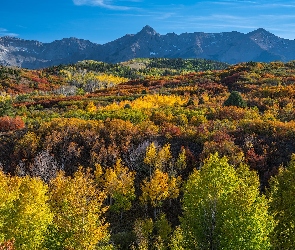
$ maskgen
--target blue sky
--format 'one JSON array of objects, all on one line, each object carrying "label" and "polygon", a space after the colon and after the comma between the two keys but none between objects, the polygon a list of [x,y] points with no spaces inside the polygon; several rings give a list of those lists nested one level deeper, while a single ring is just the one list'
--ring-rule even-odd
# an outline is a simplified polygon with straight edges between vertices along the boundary
[{"label": "blue sky", "polygon": [[237,0],[231,1],[227,0],[215,1],[184,1],[178,0],[174,1],[162,0],[23,0],[3,0],[0,6],[0,36],[16,36],[23,39],[36,40],[44,42],[49,42],[67,37],[75,37],[102,44],[116,39],[126,34],[134,34],[140,31],[145,25],[149,25],[162,35],[171,32],[178,34],[186,32],[202,32],[215,33],[231,31],[236,31],[247,33],[258,28],[263,28],[278,36],[289,39],[295,39],[295,1]]}]

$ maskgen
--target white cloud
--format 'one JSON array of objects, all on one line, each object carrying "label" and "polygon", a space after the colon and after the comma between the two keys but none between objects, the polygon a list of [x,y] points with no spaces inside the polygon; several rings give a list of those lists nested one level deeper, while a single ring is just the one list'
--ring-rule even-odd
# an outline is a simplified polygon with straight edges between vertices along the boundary
[{"label": "white cloud", "polygon": [[[98,6],[100,7],[109,9],[114,10],[128,10],[132,9],[132,7],[126,6],[117,5],[113,2],[115,1],[107,0],[73,0],[74,4],[80,6],[85,5],[94,6]],[[128,2],[138,2],[138,0],[131,0]]]},{"label": "white cloud", "polygon": [[7,29],[3,28],[0,27],[0,36],[10,36],[15,37],[19,35],[15,33],[13,33],[8,31]]}]

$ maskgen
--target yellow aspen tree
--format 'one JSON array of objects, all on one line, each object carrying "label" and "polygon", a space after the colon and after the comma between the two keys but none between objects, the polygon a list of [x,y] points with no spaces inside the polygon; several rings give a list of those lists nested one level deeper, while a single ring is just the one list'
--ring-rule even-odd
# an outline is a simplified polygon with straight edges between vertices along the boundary
[{"label": "yellow aspen tree", "polygon": [[5,241],[6,242],[13,241],[13,246],[17,249],[31,249],[33,250],[42,249],[43,243],[48,226],[51,222],[53,216],[47,203],[48,199],[47,194],[48,189],[47,185],[37,178],[33,178],[28,176],[24,177],[16,177],[6,176],[1,170],[0,175],[1,188],[0,189],[0,215],[1,213],[0,232],[1,242]]},{"label": "yellow aspen tree", "polygon": [[103,189],[104,180],[103,175],[104,174],[102,166],[100,164],[96,163],[95,165],[94,178],[99,188]]},{"label": "yellow aspen tree", "polygon": [[171,147],[169,143],[166,143],[158,152],[157,156],[156,160],[157,159],[155,167],[163,171],[164,169],[165,171],[165,165],[167,168],[169,164],[171,159],[172,159],[171,151],[170,147]]},{"label": "yellow aspen tree", "polygon": [[104,215],[107,209],[107,207],[102,206],[106,196],[104,192],[98,190],[93,177],[88,170],[84,172],[81,167],[74,175],[73,177],[65,176],[64,172],[60,172],[55,179],[50,182],[50,202],[51,208],[54,214],[53,223],[52,227],[51,227],[46,247],[49,249],[65,249],[86,250],[97,249],[98,245],[102,249],[111,249],[111,247],[108,243],[109,234],[108,229],[108,224],[105,222]]},{"label": "yellow aspen tree", "polygon": [[[122,164],[122,160],[118,159],[113,167],[114,168],[107,168],[105,172],[104,179],[104,186],[105,190],[109,197],[110,201],[110,208],[115,211],[125,210],[129,210],[132,206],[132,202],[135,198],[135,190],[134,185],[135,173],[131,171],[126,167]],[[114,200],[114,203],[111,201]]]},{"label": "yellow aspen tree", "polygon": [[148,165],[149,167],[149,171],[151,177],[152,174],[152,170],[155,166],[157,161],[157,149],[154,143],[153,142],[147,147],[146,152],[146,154],[144,159],[144,163]]},{"label": "yellow aspen tree", "polygon": [[169,193],[169,189],[168,184],[169,177],[167,173],[165,173],[160,170],[156,169],[150,179],[145,179],[141,185],[142,194],[140,198],[143,203],[149,203],[154,207],[158,207],[162,205],[163,200],[164,200],[168,197]]},{"label": "yellow aspen tree", "polygon": [[164,200],[171,198],[177,198],[179,193],[179,181],[181,180],[174,177],[169,177],[168,173],[165,173],[158,169],[156,169],[150,178],[145,179],[141,185],[141,189],[142,193],[140,199],[143,204],[151,204],[152,207],[154,207],[154,215],[156,218],[157,212],[157,208],[160,208],[162,205]]},{"label": "yellow aspen tree", "polygon": [[5,226],[9,217],[10,213],[13,209],[14,204],[13,203],[17,198],[19,193],[18,192],[18,186],[20,185],[15,185],[19,183],[18,181],[16,184],[14,180],[13,180],[2,171],[0,171],[0,224],[0,242],[2,243],[8,240],[12,240],[7,235],[6,227]]},{"label": "yellow aspen tree", "polygon": [[8,238],[15,238],[14,246],[18,249],[41,249],[44,241],[48,226],[51,224],[53,215],[49,208],[47,192],[48,192],[48,186],[40,179],[26,176],[24,177],[12,177],[12,179],[18,179],[19,183],[19,194],[17,198],[14,202],[14,207],[10,214],[10,218],[7,222],[6,227]]},{"label": "yellow aspen tree", "polygon": [[168,196],[170,200],[173,199],[174,199],[178,198],[180,190],[181,182],[182,182],[182,178],[180,176],[176,177],[171,177],[170,175],[168,182],[168,188],[169,194]]},{"label": "yellow aspen tree", "polygon": [[94,103],[93,101],[92,101],[88,103],[86,107],[86,111],[90,113],[94,113],[97,109],[97,108]]},{"label": "yellow aspen tree", "polygon": [[170,148],[170,144],[165,144],[162,148],[158,149],[156,147],[154,143],[151,143],[148,148],[147,147],[146,154],[143,162],[149,166],[150,176],[151,176],[154,169],[158,169],[162,171],[165,171],[170,165],[172,157]]}]

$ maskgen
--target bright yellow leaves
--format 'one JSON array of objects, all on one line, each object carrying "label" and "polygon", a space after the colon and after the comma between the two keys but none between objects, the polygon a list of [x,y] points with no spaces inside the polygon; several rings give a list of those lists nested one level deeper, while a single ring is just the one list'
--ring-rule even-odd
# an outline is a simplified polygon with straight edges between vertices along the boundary
[{"label": "bright yellow leaves", "polygon": [[180,96],[172,95],[146,95],[146,96],[139,98],[133,101],[131,104],[132,107],[140,109],[146,109],[163,107],[176,106],[181,106],[185,104],[186,104],[187,100],[188,99]]},{"label": "bright yellow leaves", "polygon": [[160,169],[171,160],[172,156],[170,150],[170,144],[166,144],[158,151],[156,164],[155,167]]},{"label": "bright yellow leaves", "polygon": [[92,101],[88,103],[86,107],[86,111],[91,113],[96,111],[97,108],[96,107],[94,103],[92,102],[94,101]]},{"label": "bright yellow leaves", "polygon": [[161,170],[168,169],[169,164],[170,166],[170,161],[172,158],[172,156],[170,150],[170,144],[165,144],[162,148],[158,149],[156,147],[154,143],[151,143],[149,147],[148,147],[146,151],[146,155],[144,159],[144,163],[148,165],[150,168],[150,175],[152,170],[153,169],[157,169]]},{"label": "bright yellow leaves", "polygon": [[11,214],[12,217],[10,222],[9,220],[10,225],[7,225],[11,238],[18,234],[19,240],[15,242],[15,246],[19,249],[40,249],[40,244],[44,239],[45,233],[49,224],[52,220],[53,215],[50,210],[47,202],[48,200],[47,193],[48,189],[46,185],[39,179],[26,176],[27,177],[19,178],[20,185],[19,186],[19,196],[15,203],[13,211]]},{"label": "bright yellow leaves", "polygon": [[170,149],[170,144],[166,144],[161,149],[157,149],[154,143],[151,143],[147,149],[146,154],[144,159],[144,163],[148,165],[150,170],[150,178],[145,179],[141,185],[142,194],[140,200],[144,203],[150,203],[154,207],[160,207],[165,199],[173,199],[177,198],[179,194],[179,190],[181,182],[181,177],[175,177],[175,173],[173,169],[172,157]]},{"label": "bright yellow leaves", "polygon": [[162,107],[166,107],[181,106],[187,103],[188,99],[188,98],[180,96],[174,95],[163,95],[155,94],[153,95],[147,95],[143,97],[138,98],[133,101],[123,101],[119,103],[114,103],[107,106],[102,109],[105,110],[118,110],[124,108],[125,105],[128,104],[134,109],[142,110],[157,109]]},{"label": "bright yellow leaves", "polygon": [[144,180],[141,186],[142,194],[140,198],[140,200],[144,203],[149,203],[154,207],[160,207],[165,199],[172,198],[177,198],[179,194],[179,190],[180,182],[181,178],[169,177],[168,174],[156,169],[150,179],[148,179]]},{"label": "bright yellow leaves", "polygon": [[84,173],[82,169],[79,169],[74,175],[74,177],[66,177],[63,172],[60,172],[56,178],[51,181],[50,186],[50,202],[51,208],[54,213],[53,225],[51,228],[51,237],[55,239],[46,243],[50,249],[58,249],[58,246],[63,246],[62,249],[74,249],[81,250],[96,249],[96,245],[108,239],[108,224],[104,223],[103,215],[107,208],[102,206],[105,198],[105,194],[97,189],[93,178],[88,171]]},{"label": "bright yellow leaves", "polygon": [[[121,160],[119,158],[115,165],[111,168],[107,168],[104,175],[104,181],[103,185],[107,194],[109,195],[110,203],[111,207],[114,211],[118,211],[122,209],[125,210],[130,210],[132,203],[131,203],[135,198],[135,190],[134,186],[135,172],[131,172],[128,168],[123,165]],[[113,198],[115,201],[115,203],[112,202]]]},{"label": "bright yellow leaves", "polygon": [[0,175],[0,242],[6,241],[14,239],[14,246],[18,249],[26,250],[27,249],[40,249],[45,237],[45,235],[48,225],[51,223],[53,215],[50,210],[47,201],[48,201],[47,192],[48,190],[46,185],[40,179],[28,177],[13,177],[6,175],[1,170]]},{"label": "bright yellow leaves", "polygon": [[72,85],[74,85],[78,87],[83,87],[86,91],[91,92],[101,89],[112,87],[121,83],[128,81],[128,79],[123,77],[120,77],[109,74],[100,73],[92,71],[88,72],[85,70],[76,70],[72,68],[69,68],[69,70],[61,70],[60,73],[64,76],[66,81],[70,83]]},{"label": "bright yellow leaves", "polygon": [[146,203],[150,202],[152,206],[157,207],[161,206],[163,200],[165,200],[169,195],[169,191],[168,182],[169,178],[168,174],[156,169],[152,176],[150,180],[144,180],[141,186],[142,193],[141,200],[145,203]]},{"label": "bright yellow leaves", "polygon": [[157,160],[157,151],[156,147],[154,143],[151,143],[148,148],[147,147],[146,154],[144,159],[144,163],[150,166],[154,166],[158,163],[156,162]]},{"label": "bright yellow leaves", "polygon": [[73,177],[67,176],[62,172],[59,172],[56,178],[52,179],[49,186],[40,179],[27,176],[23,177],[11,176],[7,175],[0,171],[0,247],[11,244],[17,249],[24,250],[30,249],[35,250],[44,249],[72,249],[83,250],[98,249],[112,249],[108,242],[109,236],[108,229],[108,225],[105,221],[104,214],[108,208],[103,205],[106,197],[105,193],[98,188],[93,177],[89,171],[84,171],[80,168]]}]

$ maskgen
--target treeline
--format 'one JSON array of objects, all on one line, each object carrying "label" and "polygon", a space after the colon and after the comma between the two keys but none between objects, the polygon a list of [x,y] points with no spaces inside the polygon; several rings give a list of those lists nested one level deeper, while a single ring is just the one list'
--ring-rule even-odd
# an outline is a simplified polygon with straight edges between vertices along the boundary
[{"label": "treeline", "polygon": [[189,72],[195,72],[211,70],[220,70],[225,69],[229,66],[228,64],[210,60],[202,59],[191,59],[171,58],[153,58],[149,59],[134,59],[134,61],[143,62],[146,66],[146,68],[150,70],[153,68],[161,69],[165,69],[170,70],[168,69],[177,70],[176,73],[180,74],[184,72],[188,73]]},{"label": "treeline", "polygon": [[227,68],[229,65],[225,63],[203,59],[186,59],[150,58],[136,58],[122,63],[112,64],[107,63],[88,60],[89,61],[82,61],[72,65],[61,67],[64,71],[69,69],[81,72],[85,71],[90,72],[102,73],[130,79],[134,79],[143,78],[149,76],[158,76],[179,75],[184,73],[197,72],[209,70],[219,70]]},{"label": "treeline", "polygon": [[[271,180],[270,187],[266,195],[260,193],[258,175],[243,163],[236,166],[229,164],[226,157],[220,158],[217,153],[209,156],[199,170],[194,170],[189,176],[187,181],[183,183],[177,173],[186,167],[186,154],[183,150],[174,164],[166,165],[171,159],[168,144],[159,150],[151,143],[146,150],[144,160],[148,170],[147,176],[140,184],[140,193],[137,189],[135,173],[118,160],[113,166],[103,169],[98,163],[94,171],[80,167],[72,176],[66,176],[64,171],[60,171],[48,182],[44,182],[38,177],[25,176],[21,177],[8,175],[0,171],[0,203],[0,249],[137,249],[294,249],[294,200],[289,198],[294,194],[293,182],[295,175],[295,155],[286,170],[281,169],[279,174]],[[174,209],[172,200],[179,199],[180,192],[184,193],[181,204],[183,213],[179,218],[180,222],[176,226],[169,222],[163,208],[165,203],[170,209]],[[118,220],[122,223],[120,232],[116,232],[109,221],[111,212],[113,219]],[[153,215],[148,214],[148,205],[154,209]],[[123,226],[127,222],[130,226]],[[128,214],[128,210],[133,212]]]},{"label": "treeline", "polygon": [[227,64],[203,59],[160,59],[153,58],[149,59],[135,59],[122,63],[112,64],[90,60],[86,61],[82,61],[75,64],[54,66],[53,67],[37,70],[29,70],[10,67],[5,67],[0,65],[0,91],[12,94],[26,94],[35,92],[44,93],[72,95],[83,94],[114,86],[119,83],[123,83],[128,80],[141,79],[151,76],[159,77],[165,75],[176,75],[191,72],[199,71],[224,69],[229,65]]}]

